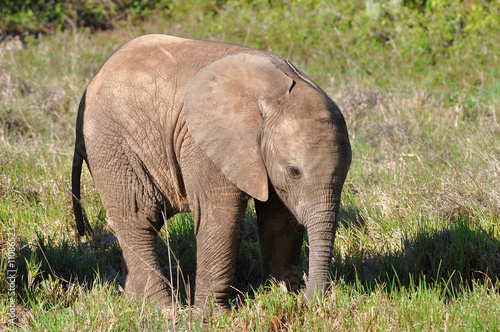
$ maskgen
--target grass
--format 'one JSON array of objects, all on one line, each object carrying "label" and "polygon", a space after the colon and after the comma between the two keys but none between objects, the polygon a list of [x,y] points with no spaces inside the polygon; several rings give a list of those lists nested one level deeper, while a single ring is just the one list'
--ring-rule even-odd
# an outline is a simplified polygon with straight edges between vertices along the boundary
[{"label": "grass", "polygon": [[[22,51],[0,53],[0,248],[7,248],[6,229],[15,228],[17,273],[16,326],[9,323],[8,279],[0,276],[0,327],[10,330],[291,330],[499,330],[500,300],[500,112],[498,57],[481,57],[480,53],[491,52],[500,34],[491,33],[492,41],[479,38],[477,51],[448,48],[446,57],[434,53],[435,63],[426,67],[403,52],[411,47],[396,39],[397,52],[389,41],[385,46],[357,40],[362,24],[355,20],[352,29],[320,30],[311,20],[317,13],[326,22],[328,15],[347,9],[333,7],[306,13],[300,26],[300,6],[262,16],[251,10],[235,11],[230,2],[215,15],[199,15],[187,21],[169,21],[159,16],[135,26],[123,24],[116,30],[91,34],[86,30],[61,31],[51,36],[26,37]],[[105,213],[88,171],[83,172],[82,189],[85,209],[96,232],[94,239],[78,237],[71,209],[70,176],[76,110],[81,94],[106,57],[118,46],[133,37],[150,32],[171,33],[187,37],[221,40],[268,49],[291,59],[324,88],[342,110],[348,124],[353,152],[353,163],[344,189],[341,219],[334,250],[331,290],[322,299],[307,306],[301,294],[286,293],[281,285],[260,285],[261,272],[255,216],[251,207],[248,212],[232,298],[234,311],[203,320],[185,305],[191,302],[194,281],[196,245],[189,214],[174,216],[160,234],[159,251],[167,279],[171,281],[182,305],[169,312],[159,312],[147,303],[128,301],[120,292],[120,249],[114,236],[107,227]],[[3,272],[7,269],[7,253],[3,249],[0,264]],[[307,272],[307,260],[303,259],[303,269]],[[318,38],[308,40],[307,33]],[[320,41],[333,40],[326,46]]]}]

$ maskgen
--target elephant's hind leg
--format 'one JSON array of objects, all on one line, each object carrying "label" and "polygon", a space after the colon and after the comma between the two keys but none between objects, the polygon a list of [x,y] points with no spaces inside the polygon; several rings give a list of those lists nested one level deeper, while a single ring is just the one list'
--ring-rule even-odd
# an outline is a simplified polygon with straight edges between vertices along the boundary
[{"label": "elephant's hind leg", "polygon": [[[115,144],[110,148],[104,149],[100,146],[90,149],[89,160],[93,176],[107,214],[108,223],[118,239],[123,253],[124,263],[125,291],[127,295],[143,297],[164,306],[169,306],[171,302],[171,297],[157,257],[156,242],[156,236],[163,224],[161,209],[162,196],[151,181],[138,157],[124,144]],[[106,153],[113,150],[113,154]]]},{"label": "elephant's hind leg", "polygon": [[138,214],[134,215],[113,210],[111,210],[110,220],[119,220],[119,222],[112,222],[114,230],[119,240],[122,249],[124,261],[125,289],[127,296],[132,297],[136,296],[146,298],[157,304],[164,307],[169,307],[172,303],[171,294],[168,290],[166,279],[161,272],[161,268],[157,256],[156,243],[157,231],[147,218]]}]

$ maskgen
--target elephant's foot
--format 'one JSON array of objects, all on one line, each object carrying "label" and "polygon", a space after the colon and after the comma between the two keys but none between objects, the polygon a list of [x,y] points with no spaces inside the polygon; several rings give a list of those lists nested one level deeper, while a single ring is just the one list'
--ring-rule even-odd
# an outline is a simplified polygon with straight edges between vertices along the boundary
[{"label": "elephant's foot", "polygon": [[295,292],[299,290],[301,282],[301,279],[299,278],[298,267],[293,265],[286,269],[279,269],[278,271],[274,271],[271,275],[267,277],[267,280],[272,281],[270,282],[284,283],[288,291],[293,291]]},{"label": "elephant's foot", "polygon": [[144,282],[143,280],[139,281],[128,278],[125,283],[125,295],[132,300],[140,299],[149,301],[152,305],[161,309],[168,309],[172,308],[176,301],[171,292],[167,291],[167,285],[161,278],[163,277],[150,277]]},{"label": "elephant's foot", "polygon": [[195,320],[200,321],[206,324],[207,323],[221,315],[225,314],[229,314],[231,310],[231,306],[227,305],[223,306],[216,305],[203,308],[197,305],[194,305],[189,308],[192,315]]},{"label": "elephant's foot", "polygon": [[208,322],[209,318],[214,318],[222,314],[231,312],[232,308],[229,304],[217,304],[212,300],[208,300],[206,301],[199,301],[200,305],[196,304],[193,308],[195,311],[197,316],[205,322]]},{"label": "elephant's foot", "polygon": [[215,316],[220,313],[227,312],[231,311],[231,307],[228,303],[229,287],[225,286],[220,286],[220,290],[219,288],[218,291],[208,292],[198,291],[199,284],[197,284],[197,290],[195,293],[195,305],[200,311],[204,317],[208,317]]},{"label": "elephant's foot", "polygon": [[296,266],[291,266],[288,270],[284,271],[284,272],[281,276],[281,280],[285,281],[288,290],[293,291],[298,291],[300,286],[301,281],[298,274],[298,267]]}]

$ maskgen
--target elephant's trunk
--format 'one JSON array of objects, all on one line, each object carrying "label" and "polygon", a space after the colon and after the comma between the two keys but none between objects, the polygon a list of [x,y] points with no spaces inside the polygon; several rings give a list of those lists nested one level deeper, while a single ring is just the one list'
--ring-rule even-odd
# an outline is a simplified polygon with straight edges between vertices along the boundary
[{"label": "elephant's trunk", "polygon": [[328,273],[331,261],[336,227],[335,219],[330,219],[329,221],[318,223],[313,226],[308,228],[309,248],[309,274],[306,286],[306,296],[309,301],[313,300],[315,296],[320,294],[326,290],[328,283]]}]

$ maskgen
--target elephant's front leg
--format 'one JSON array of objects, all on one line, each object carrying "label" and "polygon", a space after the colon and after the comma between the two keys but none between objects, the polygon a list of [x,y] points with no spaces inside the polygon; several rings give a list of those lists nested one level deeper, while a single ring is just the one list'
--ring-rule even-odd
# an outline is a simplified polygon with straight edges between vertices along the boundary
[{"label": "elephant's front leg", "polygon": [[267,279],[273,278],[286,283],[288,288],[292,290],[298,290],[300,283],[300,279],[298,275],[298,268],[303,240],[304,229],[296,220],[296,219],[279,198],[273,190],[270,194],[268,201],[262,202],[255,200],[255,206],[257,215],[260,244],[264,277]]},{"label": "elephant's front leg", "polygon": [[228,299],[234,276],[237,257],[241,240],[242,230],[247,201],[239,191],[229,188],[229,191],[221,189],[213,196],[204,198],[199,211],[199,217],[194,213],[197,244],[197,263],[195,305],[206,312],[212,299],[218,307],[228,309]]}]

